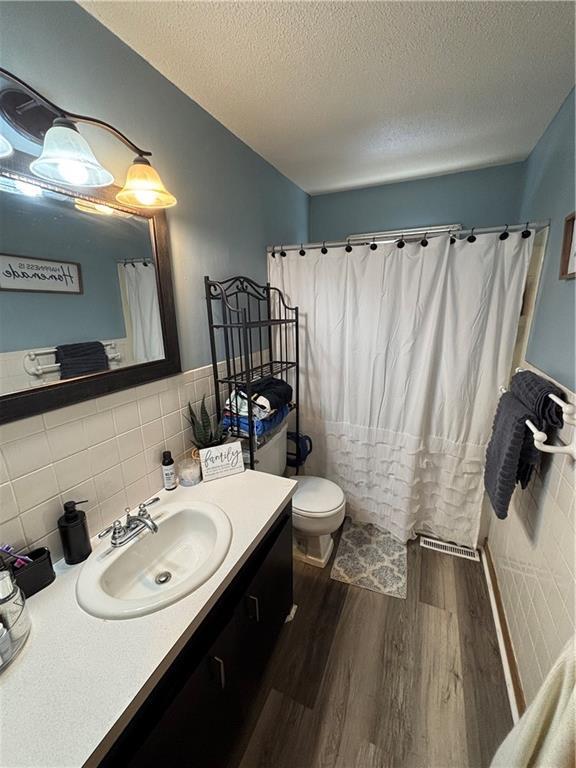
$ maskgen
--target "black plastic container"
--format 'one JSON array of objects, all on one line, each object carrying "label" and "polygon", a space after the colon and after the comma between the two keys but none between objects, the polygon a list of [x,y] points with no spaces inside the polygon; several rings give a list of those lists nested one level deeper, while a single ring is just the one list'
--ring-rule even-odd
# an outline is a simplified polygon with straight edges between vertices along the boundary
[{"label": "black plastic container", "polygon": [[39,548],[23,554],[32,559],[32,563],[28,563],[18,568],[10,567],[15,581],[22,591],[27,599],[53,582],[55,578],[55,573],[52,564],[50,553],[47,548]]},{"label": "black plastic container", "polygon": [[77,504],[86,502],[67,501],[64,505],[65,514],[58,521],[58,526],[62,542],[65,560],[69,564],[76,564],[82,562],[89,556],[92,551],[85,512],[77,508]]}]

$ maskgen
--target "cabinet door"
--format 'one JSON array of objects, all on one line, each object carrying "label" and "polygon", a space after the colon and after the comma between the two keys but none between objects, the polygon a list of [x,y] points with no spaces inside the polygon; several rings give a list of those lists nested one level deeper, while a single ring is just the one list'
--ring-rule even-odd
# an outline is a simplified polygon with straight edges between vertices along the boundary
[{"label": "cabinet door", "polygon": [[261,566],[248,586],[244,599],[244,608],[246,616],[254,628],[259,626],[263,630],[261,634],[269,635],[280,628],[291,609],[293,598],[292,573],[292,534],[291,517],[287,515],[277,533],[277,537],[265,558]]},{"label": "cabinet door", "polygon": [[239,632],[245,652],[241,667],[246,693],[257,684],[265,667],[277,636],[292,606],[293,597],[292,586],[292,540],[291,519],[289,515],[277,531],[275,541],[248,586],[238,609]]}]

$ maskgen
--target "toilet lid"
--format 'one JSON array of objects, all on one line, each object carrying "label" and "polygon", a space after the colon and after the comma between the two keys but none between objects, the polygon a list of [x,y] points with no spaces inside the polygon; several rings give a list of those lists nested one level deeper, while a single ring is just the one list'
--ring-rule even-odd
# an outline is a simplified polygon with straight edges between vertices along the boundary
[{"label": "toilet lid", "polygon": [[333,482],[323,478],[302,476],[297,478],[298,486],[293,498],[293,507],[304,512],[311,513],[325,513],[339,507],[344,501],[344,494],[340,487]]}]

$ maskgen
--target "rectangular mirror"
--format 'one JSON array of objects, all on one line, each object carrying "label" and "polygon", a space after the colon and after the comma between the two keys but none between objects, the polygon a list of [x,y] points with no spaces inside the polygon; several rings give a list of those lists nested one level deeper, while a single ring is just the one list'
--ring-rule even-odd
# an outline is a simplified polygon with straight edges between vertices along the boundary
[{"label": "rectangular mirror", "polygon": [[85,191],[52,187],[22,172],[32,158],[17,151],[14,156],[3,160],[0,170],[0,423],[30,415],[178,372],[180,368],[165,214],[119,207],[115,200],[115,186],[86,195]]}]

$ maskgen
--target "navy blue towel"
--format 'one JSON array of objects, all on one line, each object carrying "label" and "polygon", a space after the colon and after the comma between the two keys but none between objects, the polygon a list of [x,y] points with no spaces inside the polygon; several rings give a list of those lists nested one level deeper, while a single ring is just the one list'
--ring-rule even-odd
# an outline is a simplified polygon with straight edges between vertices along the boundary
[{"label": "navy blue towel", "polygon": [[548,395],[553,394],[560,398],[564,397],[563,392],[550,381],[530,371],[520,371],[513,376],[510,387],[510,391],[537,417],[533,420],[538,428],[545,432],[548,428],[559,429],[563,428],[563,415],[562,410]]},{"label": "navy blue towel", "polygon": [[484,478],[485,487],[496,515],[502,519],[506,518],[509,505],[516,483],[520,482],[522,488],[526,487],[529,481],[534,467],[539,463],[540,453],[534,444],[533,434],[525,423],[527,419],[534,421],[535,415],[511,392],[506,392],[500,398],[494,421],[492,434],[487,451]]},{"label": "navy blue towel", "polygon": [[104,345],[99,341],[95,341],[60,345],[56,347],[55,362],[60,365],[60,379],[67,379],[98,372],[109,369],[109,360]]},{"label": "navy blue towel", "polygon": [[269,402],[272,410],[280,409],[284,406],[289,404],[292,398],[292,388],[287,382],[282,379],[277,379],[271,376],[267,376],[252,384],[251,388],[252,394],[265,397]]}]

